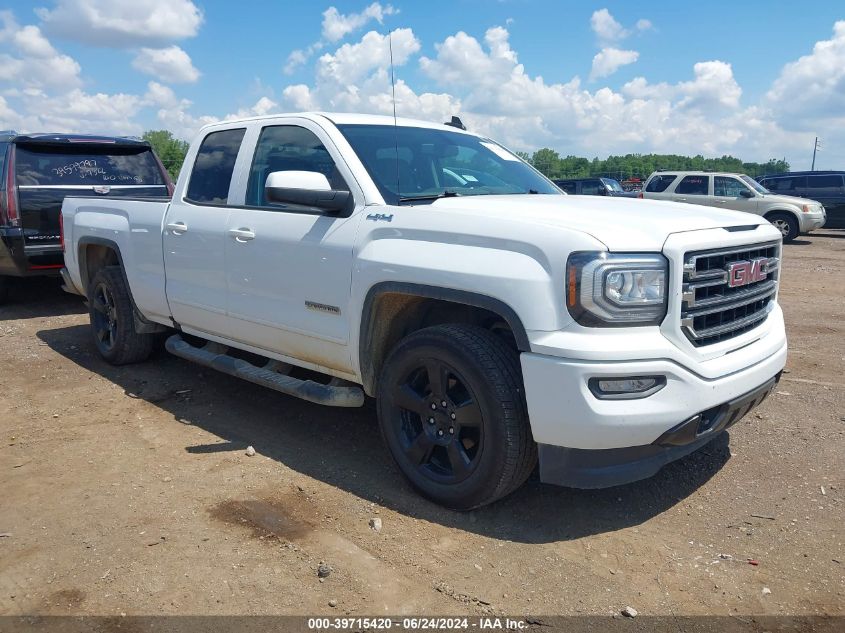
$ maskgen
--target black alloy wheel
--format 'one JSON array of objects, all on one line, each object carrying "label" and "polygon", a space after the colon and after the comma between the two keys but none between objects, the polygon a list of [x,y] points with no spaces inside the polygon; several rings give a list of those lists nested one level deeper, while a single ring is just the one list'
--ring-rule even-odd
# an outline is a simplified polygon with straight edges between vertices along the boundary
[{"label": "black alloy wheel", "polygon": [[401,381],[393,386],[393,410],[390,415],[400,421],[393,429],[408,462],[429,478],[444,484],[453,484],[465,480],[477,467],[483,448],[482,413],[476,397],[458,371],[442,360],[433,357],[419,360],[419,366],[412,369]]},{"label": "black alloy wheel", "polygon": [[420,493],[439,504],[458,510],[467,510],[487,504],[507,495],[523,483],[536,465],[537,447],[532,438],[525,403],[518,352],[505,338],[481,327],[463,324],[447,324],[428,327],[409,334],[394,347],[382,368],[377,390],[379,424],[383,438],[400,471]]}]

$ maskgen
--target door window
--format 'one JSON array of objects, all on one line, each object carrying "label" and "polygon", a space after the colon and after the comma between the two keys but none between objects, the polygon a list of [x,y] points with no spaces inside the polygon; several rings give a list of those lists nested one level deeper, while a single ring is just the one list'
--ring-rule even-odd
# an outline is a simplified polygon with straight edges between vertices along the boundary
[{"label": "door window", "polygon": [[714,176],[714,195],[717,196],[737,198],[741,196],[743,191],[749,191],[748,187],[735,178],[720,176]]},{"label": "door window", "polygon": [[664,192],[676,178],[676,175],[659,175],[651,179],[646,186],[646,192],[653,193],[657,193]]},{"label": "door window", "polygon": [[584,195],[599,195],[600,188],[603,188],[599,180],[586,180],[581,182],[581,193]]},{"label": "door window", "polygon": [[259,138],[250,172],[246,195],[246,205],[263,207],[273,205],[265,199],[265,183],[268,175],[273,172],[284,171],[307,171],[323,173],[334,190],[350,191],[348,186],[339,172],[333,159],[323,144],[313,132],[302,127],[301,126],[268,126],[263,129]]},{"label": "door window", "polygon": [[843,186],[842,175],[831,175],[809,176],[807,179],[807,185],[809,189],[838,188]]},{"label": "door window", "polygon": [[806,177],[800,176],[802,177],[782,177],[764,180],[764,184],[769,191],[776,192],[786,192],[793,191],[797,189],[802,189],[806,187]]},{"label": "door window", "polygon": [[230,185],[234,170],[235,162],[246,130],[242,128],[213,132],[206,136],[199,149],[195,160],[188,187],[186,198],[193,202],[206,204],[223,205],[227,204]]},{"label": "door window", "polygon": [[571,181],[555,181],[558,187],[568,194],[576,194],[576,187],[575,182]]},{"label": "door window", "polygon": [[675,194],[696,195],[708,195],[708,176],[696,175],[690,175],[683,178],[676,188]]}]

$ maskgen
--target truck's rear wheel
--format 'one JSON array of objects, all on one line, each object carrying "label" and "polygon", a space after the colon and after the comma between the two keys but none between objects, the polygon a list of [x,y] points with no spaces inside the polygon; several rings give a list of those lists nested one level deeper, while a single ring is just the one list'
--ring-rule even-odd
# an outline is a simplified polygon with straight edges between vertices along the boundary
[{"label": "truck's rear wheel", "polygon": [[453,509],[466,510],[493,502],[518,488],[530,474],[536,463],[537,451],[530,430],[524,399],[518,355],[498,336],[480,327],[456,324],[431,327],[416,332],[403,339],[391,353],[384,366],[378,386],[378,409],[381,432],[392,455],[401,470],[415,488],[431,500]]},{"label": "truck's rear wheel", "polygon": [[765,216],[782,234],[784,242],[788,242],[793,240],[798,237],[799,231],[798,222],[792,214],[783,212],[776,212]]},{"label": "truck's rear wheel", "polygon": [[134,310],[127,286],[119,266],[110,266],[101,269],[95,274],[89,285],[88,292],[89,314],[95,344],[101,356],[108,362],[115,365],[122,365],[146,360],[152,352],[154,341],[154,335],[136,333],[134,325]]}]

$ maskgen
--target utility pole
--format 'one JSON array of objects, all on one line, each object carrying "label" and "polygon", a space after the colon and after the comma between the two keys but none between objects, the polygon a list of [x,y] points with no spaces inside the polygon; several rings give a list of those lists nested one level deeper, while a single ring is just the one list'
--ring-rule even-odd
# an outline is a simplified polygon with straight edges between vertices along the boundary
[{"label": "utility pole", "polygon": [[812,171],[814,171],[815,160],[816,158],[816,154],[821,148],[818,137],[815,138],[813,156],[811,170]]}]

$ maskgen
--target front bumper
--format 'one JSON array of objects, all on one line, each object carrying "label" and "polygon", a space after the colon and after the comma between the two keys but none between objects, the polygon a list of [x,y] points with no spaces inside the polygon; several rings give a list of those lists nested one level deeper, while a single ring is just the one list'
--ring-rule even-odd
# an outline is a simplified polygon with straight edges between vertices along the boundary
[{"label": "front bumper", "polygon": [[806,233],[824,227],[826,220],[826,212],[823,208],[821,211],[809,213],[800,213],[799,230],[802,233]]},{"label": "front bumper", "polygon": [[610,487],[638,481],[655,475],[662,467],[697,450],[714,439],[741,419],[762,402],[776,386],[780,378],[779,373],[757,388],[739,397],[692,416],[666,432],[651,444],[624,448],[599,450],[577,449],[539,444],[540,477],[542,482],[563,486],[592,489]]}]

